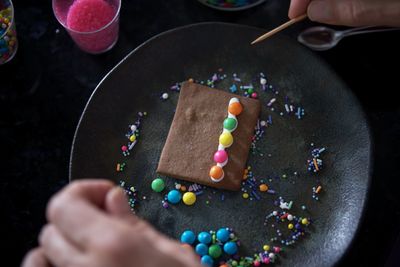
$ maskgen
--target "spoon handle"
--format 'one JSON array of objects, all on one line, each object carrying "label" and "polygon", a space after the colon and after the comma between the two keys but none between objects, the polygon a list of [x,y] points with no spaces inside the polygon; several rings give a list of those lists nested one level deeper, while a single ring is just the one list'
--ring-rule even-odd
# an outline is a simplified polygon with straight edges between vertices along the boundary
[{"label": "spoon handle", "polygon": [[343,37],[348,36],[362,34],[366,33],[381,32],[385,32],[389,31],[400,30],[400,28],[392,28],[374,29],[370,29],[376,27],[359,27],[361,28],[357,28],[349,30],[343,32]]}]

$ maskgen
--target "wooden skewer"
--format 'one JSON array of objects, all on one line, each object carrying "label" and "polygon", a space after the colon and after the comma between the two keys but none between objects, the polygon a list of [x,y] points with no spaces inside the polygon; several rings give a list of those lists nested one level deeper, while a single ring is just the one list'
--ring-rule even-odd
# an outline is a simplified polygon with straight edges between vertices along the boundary
[{"label": "wooden skewer", "polygon": [[252,45],[266,39],[279,32],[285,29],[293,24],[303,20],[306,18],[307,18],[307,14],[303,14],[290,20],[274,29],[262,35],[256,39],[251,43]]}]

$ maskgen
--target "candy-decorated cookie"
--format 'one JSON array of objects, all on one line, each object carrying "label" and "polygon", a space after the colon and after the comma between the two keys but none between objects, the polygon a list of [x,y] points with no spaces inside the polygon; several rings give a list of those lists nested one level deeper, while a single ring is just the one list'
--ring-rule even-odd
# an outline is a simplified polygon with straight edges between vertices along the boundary
[{"label": "candy-decorated cookie", "polygon": [[174,118],[165,144],[161,155],[157,171],[162,174],[184,180],[228,190],[239,190],[251,143],[251,139],[261,108],[260,101],[232,94],[190,82],[186,82],[182,86]]}]

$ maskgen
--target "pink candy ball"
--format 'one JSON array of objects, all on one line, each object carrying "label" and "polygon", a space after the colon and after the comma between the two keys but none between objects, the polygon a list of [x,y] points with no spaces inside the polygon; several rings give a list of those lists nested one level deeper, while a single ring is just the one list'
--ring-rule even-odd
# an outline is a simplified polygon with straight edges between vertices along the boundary
[{"label": "pink candy ball", "polygon": [[251,94],[251,97],[255,99],[258,97],[258,94],[255,92]]},{"label": "pink candy ball", "polygon": [[215,152],[214,157],[214,161],[217,163],[223,163],[228,159],[228,155],[225,150],[217,150],[219,151]]},{"label": "pink candy ball", "polygon": [[275,253],[279,253],[281,249],[279,248],[281,247],[274,247],[273,249]]},{"label": "pink candy ball", "polygon": [[262,264],[258,261],[254,261],[253,265],[256,267],[262,266],[260,265]]},{"label": "pink candy ball", "polygon": [[121,147],[122,152],[123,151],[124,152],[128,150],[128,147],[124,145]]}]

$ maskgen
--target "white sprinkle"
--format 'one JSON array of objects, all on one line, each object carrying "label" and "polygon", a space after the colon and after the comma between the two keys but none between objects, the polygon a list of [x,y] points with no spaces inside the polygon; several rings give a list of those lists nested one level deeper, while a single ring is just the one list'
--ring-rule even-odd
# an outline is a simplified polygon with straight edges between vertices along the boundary
[{"label": "white sprinkle", "polygon": [[260,79],[260,83],[261,85],[265,85],[267,81],[265,78],[261,77]]},{"label": "white sprinkle", "polygon": [[272,98],[267,105],[269,108],[276,100],[276,98]]}]

